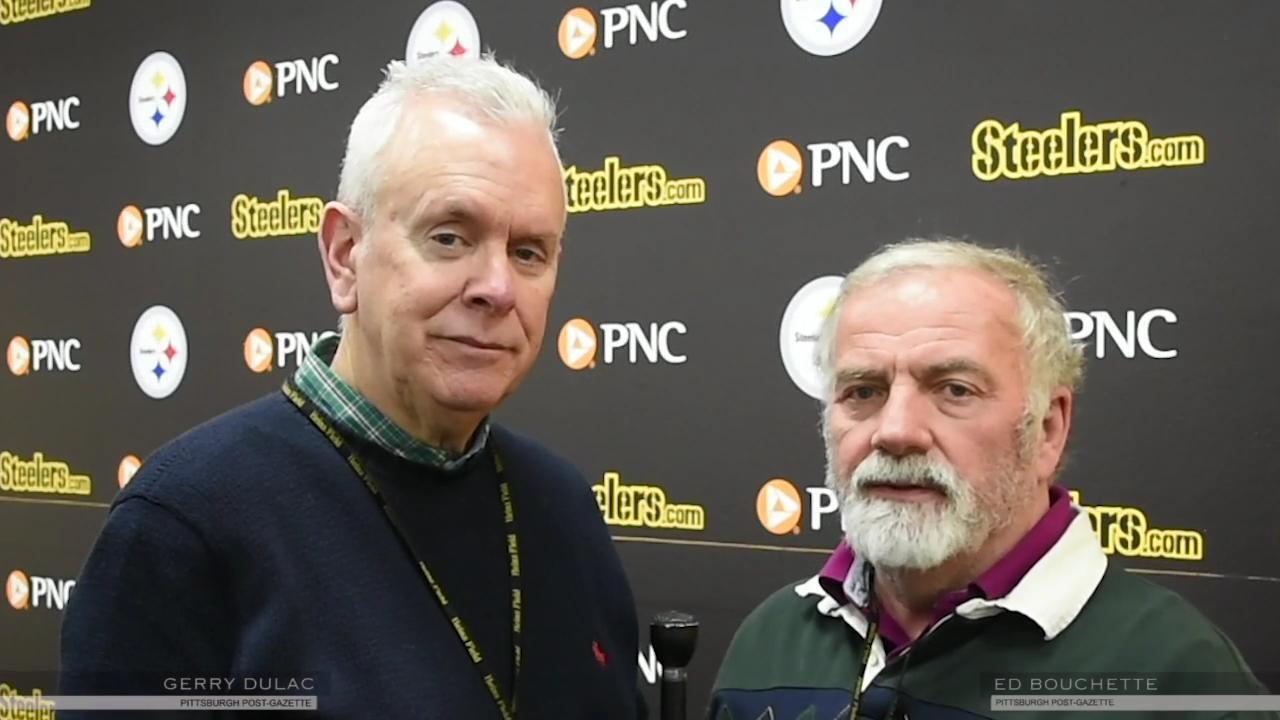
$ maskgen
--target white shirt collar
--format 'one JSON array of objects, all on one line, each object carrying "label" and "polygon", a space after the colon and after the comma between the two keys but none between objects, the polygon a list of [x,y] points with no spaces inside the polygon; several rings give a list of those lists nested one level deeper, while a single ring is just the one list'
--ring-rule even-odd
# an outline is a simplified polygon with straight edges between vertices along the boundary
[{"label": "white shirt collar", "polygon": [[[1035,622],[1042,630],[1046,641],[1054,639],[1080,614],[1105,574],[1108,562],[1086,513],[1078,512],[1062,536],[1004,597],[987,600],[979,598],[968,600],[956,608],[956,615],[972,619],[986,617],[1008,611],[1021,614]],[[869,594],[866,565],[856,560],[842,586],[849,602],[842,604],[824,591],[816,575],[793,588],[800,597],[819,596],[817,610],[825,615],[841,618],[864,638],[869,621],[857,607],[867,605]]]}]

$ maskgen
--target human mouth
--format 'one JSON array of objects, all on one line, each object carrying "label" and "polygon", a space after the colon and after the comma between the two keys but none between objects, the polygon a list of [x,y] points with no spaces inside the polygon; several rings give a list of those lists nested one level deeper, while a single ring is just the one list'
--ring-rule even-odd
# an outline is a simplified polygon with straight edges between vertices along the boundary
[{"label": "human mouth", "polygon": [[507,345],[484,340],[468,336],[447,336],[443,339],[456,343],[478,350],[497,352],[511,350]]},{"label": "human mouth", "polygon": [[914,486],[877,485],[868,487],[866,491],[876,496],[888,499],[902,501],[922,501],[942,497],[946,494],[937,488]]},{"label": "human mouth", "polygon": [[901,501],[913,501],[917,502],[947,497],[947,492],[943,486],[933,483],[911,483],[870,481],[862,484],[861,489],[866,494],[887,499]]}]

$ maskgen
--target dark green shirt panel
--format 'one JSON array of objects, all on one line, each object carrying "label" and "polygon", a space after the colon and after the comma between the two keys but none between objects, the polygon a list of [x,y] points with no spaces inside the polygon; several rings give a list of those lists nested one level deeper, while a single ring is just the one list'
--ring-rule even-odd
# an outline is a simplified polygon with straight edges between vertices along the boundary
[{"label": "dark green shirt panel", "polygon": [[[876,677],[876,686],[899,685],[904,696],[981,715],[990,715],[994,677],[1016,674],[1055,677],[1113,674],[1118,676],[1157,675],[1162,694],[1218,693],[1249,694],[1266,692],[1227,637],[1187,601],[1175,593],[1111,564],[1094,594],[1072,623],[1052,640],[1046,641],[1039,625],[1021,614],[1009,612],[974,621],[954,616],[944,621],[909,654],[895,659]],[[791,585],[777,591],[748,616],[734,638],[717,679],[716,689],[761,690],[771,688],[851,688],[862,658],[862,642],[841,619],[817,612],[818,598],[800,598]],[[1220,712],[1188,713],[1179,716],[1208,719],[1231,718],[1237,714]],[[1243,713],[1239,717],[1280,719],[1278,713]],[[1001,712],[1000,718],[1039,717],[1043,714]],[[1076,713],[1054,712],[1051,717],[1061,720]],[[1125,717],[1140,720],[1149,714],[1130,712]],[[1149,713],[1153,720],[1170,717],[1169,713]],[[1080,717],[1097,718],[1098,713],[1081,713]]]},{"label": "dark green shirt panel", "polygon": [[781,687],[851,688],[862,655],[862,644],[856,633],[841,620],[823,615],[817,609],[818,598],[797,596],[794,583],[779,589],[748,615],[736,633],[722,662],[714,689],[728,688],[752,690]]}]

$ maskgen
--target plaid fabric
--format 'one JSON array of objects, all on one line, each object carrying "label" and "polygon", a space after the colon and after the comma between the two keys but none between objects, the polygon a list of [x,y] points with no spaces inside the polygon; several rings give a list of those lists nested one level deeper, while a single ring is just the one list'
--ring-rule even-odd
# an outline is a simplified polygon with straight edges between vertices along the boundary
[{"label": "plaid fabric", "polygon": [[448,471],[457,469],[473,456],[484,449],[488,439],[490,427],[487,417],[482,423],[466,451],[459,453],[436,447],[412,436],[383,413],[366,398],[337,375],[330,366],[339,344],[338,336],[328,335],[320,338],[300,365],[294,377],[297,387],[342,429],[409,461]]}]

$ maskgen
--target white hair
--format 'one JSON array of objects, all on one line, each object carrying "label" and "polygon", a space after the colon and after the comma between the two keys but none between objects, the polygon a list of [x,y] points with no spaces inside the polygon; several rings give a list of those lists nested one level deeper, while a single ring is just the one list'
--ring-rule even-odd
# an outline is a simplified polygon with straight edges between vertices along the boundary
[{"label": "white hair", "polygon": [[357,113],[350,127],[336,199],[357,211],[364,220],[372,219],[379,188],[383,180],[386,149],[402,118],[407,99],[427,94],[439,94],[462,103],[464,108],[497,122],[526,121],[546,127],[555,148],[557,112],[554,99],[534,81],[488,55],[478,58],[461,58],[445,55],[431,56],[411,65],[395,60],[387,66],[383,82]]},{"label": "white hair", "polygon": [[[1038,426],[1048,409],[1049,397],[1055,387],[1066,387],[1075,392],[1082,378],[1084,363],[1082,346],[1070,339],[1064,308],[1045,271],[1017,251],[989,248],[950,238],[912,240],[883,247],[846,276],[842,283],[833,309],[824,322],[816,350],[816,359],[825,381],[827,404],[831,402],[834,391],[835,335],[841,309],[849,295],[900,272],[920,269],[965,268],[983,272],[1007,286],[1014,295],[1018,308],[1017,324],[1023,339],[1028,380],[1028,395],[1023,421],[1029,428]],[[1022,438],[1027,443],[1035,442],[1039,431]]]},{"label": "white hair", "polygon": [[[981,497],[970,479],[963,478],[950,464],[940,459],[919,455],[895,457],[877,450],[861,462],[845,481],[837,477],[834,463],[829,460],[826,483],[837,492],[846,539],[858,554],[865,557],[878,569],[932,569],[960,554],[973,551],[1012,517],[1015,501],[1010,494],[1017,488],[1010,468],[1000,467],[999,476],[989,489],[992,497]],[[867,493],[866,485],[875,482],[897,486],[933,488],[944,495],[938,502],[899,502]]]},{"label": "white hair", "polygon": [[[529,122],[547,129],[553,149],[557,153],[557,112],[555,100],[532,79],[499,62],[490,53],[478,58],[462,58],[446,55],[427,56],[412,65],[393,60],[385,70],[385,78],[374,93],[361,107],[351,124],[341,168],[337,200],[351,208],[367,223],[373,222],[378,194],[384,179],[387,148],[401,122],[407,100],[429,94],[444,95],[469,110],[495,122]],[[338,324],[339,334],[346,330],[346,315],[341,315]]]}]

